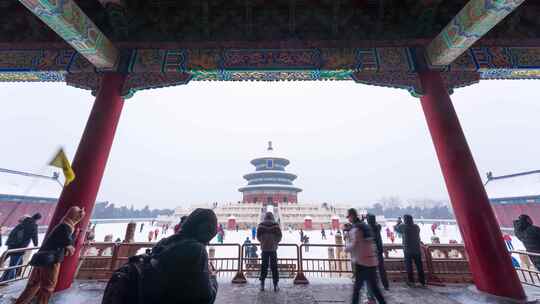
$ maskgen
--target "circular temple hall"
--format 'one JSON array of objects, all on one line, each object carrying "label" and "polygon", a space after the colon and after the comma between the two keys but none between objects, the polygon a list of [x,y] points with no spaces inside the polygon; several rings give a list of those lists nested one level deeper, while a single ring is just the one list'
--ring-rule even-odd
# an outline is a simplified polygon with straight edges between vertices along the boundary
[{"label": "circular temple hall", "polygon": [[294,186],[293,182],[297,177],[296,175],[285,171],[285,167],[290,163],[288,159],[274,155],[274,151],[271,140],[268,144],[267,155],[252,160],[251,163],[255,167],[255,171],[244,176],[248,183],[246,186],[240,188],[239,191],[243,193],[243,203],[261,203],[264,205],[268,204],[277,206],[280,203],[298,203],[297,194],[303,190]]}]

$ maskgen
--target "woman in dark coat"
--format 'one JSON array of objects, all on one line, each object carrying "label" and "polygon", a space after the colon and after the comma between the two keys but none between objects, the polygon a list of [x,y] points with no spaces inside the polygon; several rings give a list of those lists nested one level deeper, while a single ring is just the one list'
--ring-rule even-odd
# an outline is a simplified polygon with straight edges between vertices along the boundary
[{"label": "woman in dark coat", "polygon": [[28,304],[36,295],[38,304],[47,304],[55,288],[57,281],[60,267],[65,255],[69,256],[73,254],[75,250],[73,246],[74,242],[73,235],[75,231],[75,227],[85,215],[85,210],[78,207],[71,207],[62,220],[47,236],[38,252],[32,258],[30,265],[34,266],[26,287],[15,303],[16,304]]},{"label": "woman in dark coat", "polygon": [[217,233],[217,217],[211,209],[198,208],[189,215],[182,226],[180,232],[162,240],[152,249],[151,263],[154,270],[151,275],[143,277],[144,295],[144,304],[153,304],[170,303],[179,304],[185,303],[194,304],[210,304],[215,301],[218,286],[213,266],[209,264],[206,246]]}]

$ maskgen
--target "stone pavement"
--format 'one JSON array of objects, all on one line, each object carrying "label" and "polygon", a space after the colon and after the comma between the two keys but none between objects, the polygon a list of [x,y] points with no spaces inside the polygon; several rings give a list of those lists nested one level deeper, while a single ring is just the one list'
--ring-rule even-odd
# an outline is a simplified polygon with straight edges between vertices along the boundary
[{"label": "stone pavement", "polygon": [[[331,279],[333,281],[313,281],[308,285],[293,285],[289,279],[280,281],[281,290],[277,293],[269,290],[271,282],[267,282],[267,290],[263,292],[258,291],[258,281],[252,280],[247,284],[241,285],[232,284],[227,280],[220,283],[216,304],[323,304],[331,304],[350,303],[352,287],[350,280]],[[394,283],[389,291],[384,293],[387,303],[418,304],[497,304],[510,302],[489,298],[474,291],[473,287],[469,285],[450,285],[443,287],[435,287],[431,286],[427,289],[415,288],[408,288],[404,284]],[[99,304],[101,300],[101,294],[105,286],[104,282],[86,281],[77,281],[69,291],[56,294],[51,304]],[[0,304],[11,304],[24,286],[24,281],[0,289]],[[538,290],[527,288],[530,299],[540,299],[540,296],[531,296],[531,294],[540,295]],[[365,301],[365,295],[361,298]]]}]

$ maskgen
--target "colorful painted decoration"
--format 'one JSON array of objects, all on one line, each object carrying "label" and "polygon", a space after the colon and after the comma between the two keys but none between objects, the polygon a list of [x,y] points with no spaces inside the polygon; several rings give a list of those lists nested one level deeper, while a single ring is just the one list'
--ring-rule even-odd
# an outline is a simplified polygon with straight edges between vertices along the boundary
[{"label": "colorful painted decoration", "polygon": [[[191,81],[279,81],[354,80],[366,84],[406,89],[414,95],[421,95],[416,73],[415,48],[384,47],[378,48],[270,49],[189,49],[178,48],[162,49],[135,49],[125,53],[125,71],[129,74],[124,89],[126,95],[130,95],[139,90],[185,84]],[[95,91],[99,82],[100,74],[89,61],[72,49],[0,49],[0,81],[66,81],[69,85]],[[469,85],[477,82],[481,79],[540,79],[540,47],[473,47],[462,53],[451,65],[439,67],[449,88],[454,88]]]},{"label": "colorful painted decoration", "polygon": [[427,55],[428,63],[433,66],[442,66],[449,65],[464,52],[515,9],[526,0],[470,0],[465,6],[442,31],[427,47]]},{"label": "colorful painted decoration", "polygon": [[75,2],[74,0],[63,0],[59,1],[53,0],[18,0],[29,10],[46,24],[98,69],[114,69],[117,62],[118,52],[111,42],[84,13]]}]

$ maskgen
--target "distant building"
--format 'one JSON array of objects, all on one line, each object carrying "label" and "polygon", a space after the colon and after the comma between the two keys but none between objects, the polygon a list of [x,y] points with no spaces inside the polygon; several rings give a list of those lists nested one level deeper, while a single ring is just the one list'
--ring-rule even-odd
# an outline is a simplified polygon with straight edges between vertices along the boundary
[{"label": "distant building", "polygon": [[37,224],[41,226],[45,226],[49,224],[55,209],[58,198],[62,190],[62,185],[58,180],[58,174],[54,172],[53,176],[49,176],[5,169],[0,168],[0,227],[13,227],[25,216],[29,216],[38,212],[42,215],[42,219]]},{"label": "distant building", "polygon": [[290,163],[288,159],[273,155],[273,151],[272,142],[269,142],[267,150],[268,155],[251,160],[251,164],[255,166],[255,172],[244,175],[244,179],[248,180],[248,185],[238,189],[243,195],[243,203],[254,203],[271,204],[276,206],[280,203],[298,203],[297,194],[303,190],[294,186],[293,182],[297,177],[296,175],[285,171],[285,167]]},{"label": "distant building", "polygon": [[502,227],[513,227],[513,221],[521,214],[526,214],[530,216],[536,224],[540,224],[540,170],[531,171],[501,176],[494,176],[490,171],[487,175],[487,181],[485,185],[486,190],[494,211],[499,223]]},{"label": "distant building", "polygon": [[[290,163],[288,159],[275,156],[271,142],[269,142],[266,156],[260,157],[250,161],[256,168],[254,172],[244,175],[248,184],[238,190],[243,194],[243,200],[235,203],[216,203],[200,205],[194,205],[189,208],[178,207],[173,216],[159,216],[157,220],[164,223],[176,222],[184,215],[188,214],[197,207],[212,208],[218,217],[218,222],[227,229],[244,229],[255,226],[260,222],[266,212],[272,212],[283,228],[291,227],[297,229],[313,229],[328,228],[339,229],[345,218],[347,208],[342,206],[334,206],[327,203],[319,204],[299,203],[297,194],[303,190],[293,185],[296,175],[285,171],[285,167]],[[366,210],[358,210],[363,214]]]}]

